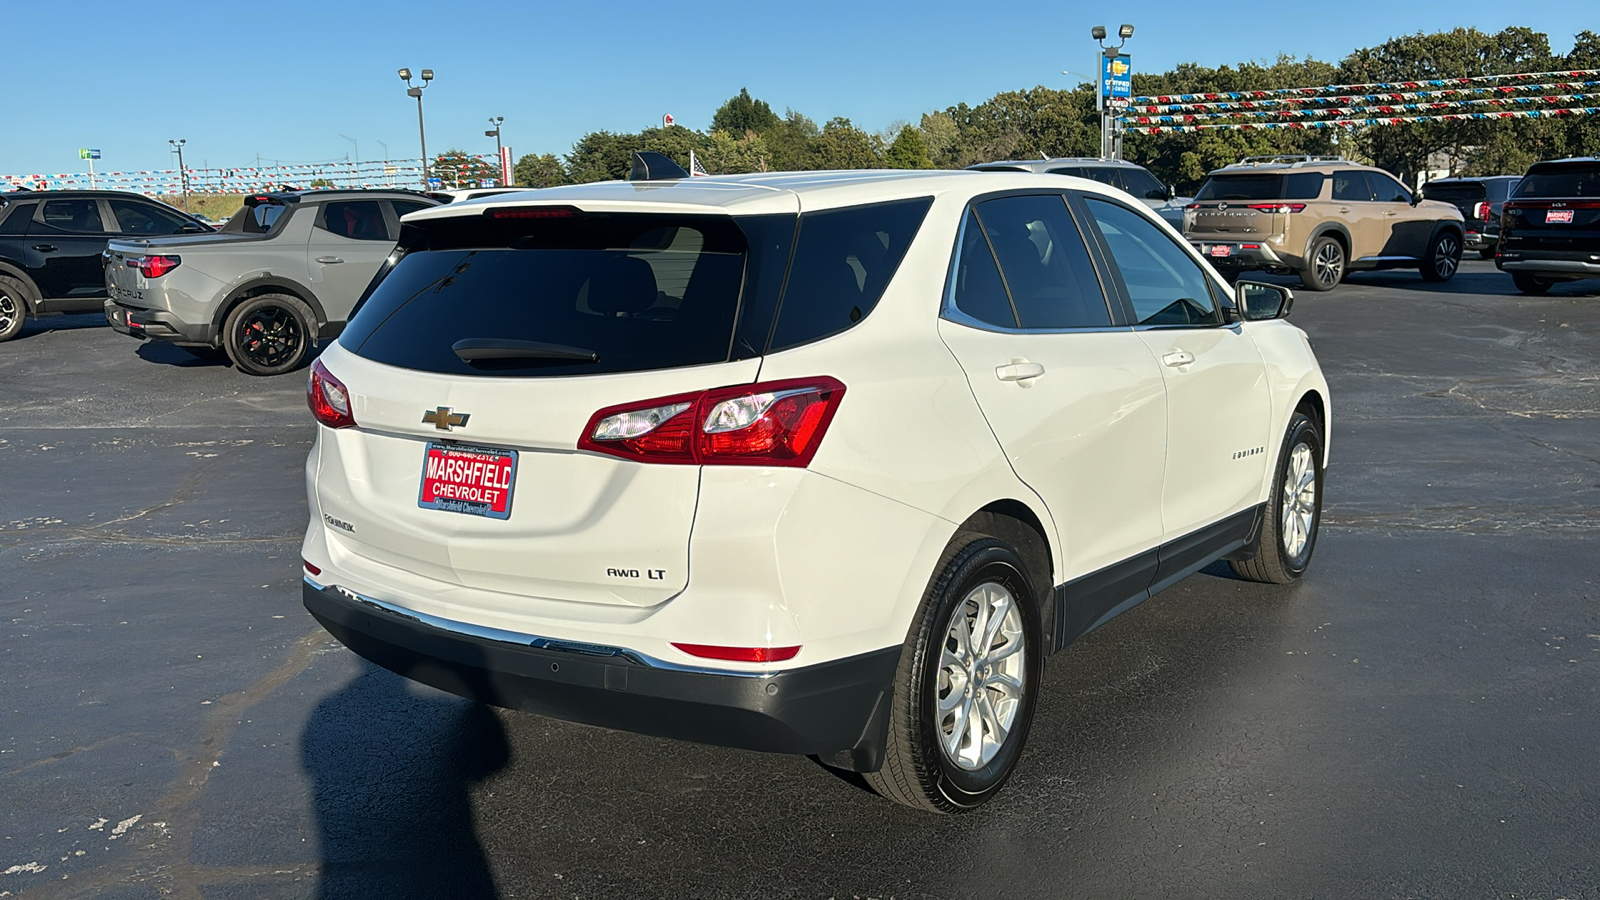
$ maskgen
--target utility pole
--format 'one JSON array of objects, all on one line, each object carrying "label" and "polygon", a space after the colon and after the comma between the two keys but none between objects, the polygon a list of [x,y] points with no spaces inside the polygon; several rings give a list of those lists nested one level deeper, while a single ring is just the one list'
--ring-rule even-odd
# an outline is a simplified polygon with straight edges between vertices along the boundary
[{"label": "utility pole", "polygon": [[393,173],[389,164],[390,156],[387,143],[380,140],[378,143],[383,147],[384,159],[384,173],[386,177],[388,187],[393,187]]},{"label": "utility pole", "polygon": [[361,182],[359,173],[360,167],[359,142],[355,139],[336,132],[336,135],[350,142],[354,145],[355,158],[352,176],[353,187],[361,187]]},{"label": "utility pole", "polygon": [[186,143],[186,139],[169,139],[169,143],[177,153],[182,195],[182,207],[184,212],[188,212],[188,186],[187,175],[183,161],[183,147]]},{"label": "utility pole", "polygon": [[419,133],[422,156],[422,183],[425,190],[429,185],[429,162],[426,151],[425,130],[423,114],[422,93],[434,77],[434,70],[425,68],[421,70],[421,86],[413,86],[411,81],[412,75],[410,68],[402,68],[397,71],[399,76],[408,86],[407,95],[413,97],[417,100],[419,123]]},{"label": "utility pole", "polygon": [[509,184],[509,177],[510,173],[505,171],[503,155],[501,148],[501,126],[505,117],[491,117],[487,120],[493,126],[492,130],[485,130],[485,136],[494,136],[496,143],[496,166],[502,170],[500,181],[502,187]]}]

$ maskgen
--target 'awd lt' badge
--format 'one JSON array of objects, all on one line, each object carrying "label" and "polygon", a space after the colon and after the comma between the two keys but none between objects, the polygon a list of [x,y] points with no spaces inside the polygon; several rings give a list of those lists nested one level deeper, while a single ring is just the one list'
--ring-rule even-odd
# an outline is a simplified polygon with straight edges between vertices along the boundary
[{"label": "'awd lt' badge", "polygon": [[449,431],[454,427],[465,427],[471,415],[462,413],[453,413],[450,407],[439,407],[434,410],[424,413],[421,421],[426,424],[433,424],[438,430]]}]

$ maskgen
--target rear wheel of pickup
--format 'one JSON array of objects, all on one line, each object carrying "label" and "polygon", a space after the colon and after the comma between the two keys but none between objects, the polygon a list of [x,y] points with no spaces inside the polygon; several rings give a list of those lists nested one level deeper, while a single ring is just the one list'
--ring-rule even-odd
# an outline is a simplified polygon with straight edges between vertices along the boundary
[{"label": "rear wheel of pickup", "polygon": [[264,294],[245,300],[228,315],[225,326],[225,347],[228,356],[240,370],[253,375],[275,375],[290,371],[302,365],[310,355],[314,341],[314,316],[310,308],[298,298],[285,294]]},{"label": "rear wheel of pickup", "polygon": [[1424,281],[1433,282],[1448,282],[1457,272],[1462,254],[1462,245],[1460,239],[1453,231],[1442,231],[1433,238],[1419,270]]},{"label": "rear wheel of pickup", "polygon": [[1515,271],[1512,275],[1514,284],[1519,291],[1525,294],[1537,295],[1547,293],[1553,285],[1553,282],[1541,279],[1533,275]]},{"label": "rear wheel of pickup", "polygon": [[1308,257],[1309,261],[1307,267],[1298,273],[1302,284],[1308,289],[1314,291],[1330,291],[1339,284],[1345,274],[1346,260],[1344,248],[1337,239],[1330,236],[1321,236],[1312,243]]},{"label": "rear wheel of pickup", "polygon": [[1022,559],[1009,544],[991,537],[980,537],[947,550],[902,653],[894,687],[884,765],[880,770],[863,776],[879,795],[906,805],[935,812],[954,812],[974,808],[998,792],[1011,774],[1027,737],[1040,679],[1042,646],[1036,602]]},{"label": "rear wheel of pickup", "polygon": [[0,276],[0,343],[9,340],[19,333],[26,319],[27,309],[24,284],[13,278]]}]

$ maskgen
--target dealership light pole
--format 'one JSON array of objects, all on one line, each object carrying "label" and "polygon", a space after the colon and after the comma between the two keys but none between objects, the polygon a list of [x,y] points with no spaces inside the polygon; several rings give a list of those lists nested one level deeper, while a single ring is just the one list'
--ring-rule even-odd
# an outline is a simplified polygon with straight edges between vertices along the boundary
[{"label": "dealership light pole", "polygon": [[505,117],[491,117],[487,120],[494,128],[485,131],[485,136],[494,136],[496,143],[496,166],[502,169],[501,176],[501,185],[505,186],[508,182],[507,174],[504,170],[504,162],[502,158],[501,141],[501,126]]},{"label": "dealership light pole", "polygon": [[1121,145],[1119,129],[1121,117],[1120,110],[1108,95],[1109,89],[1106,83],[1108,61],[1115,61],[1120,55],[1121,48],[1134,33],[1134,25],[1122,24],[1118,30],[1119,42],[1113,46],[1106,46],[1108,34],[1105,26],[1093,26],[1091,36],[1100,44],[1101,52],[1097,54],[1096,69],[1101,75],[1097,82],[1097,108],[1101,114],[1101,158],[1121,158]]},{"label": "dealership light pole", "polygon": [[402,68],[397,71],[399,76],[407,85],[407,95],[413,97],[417,100],[419,123],[419,133],[421,145],[423,171],[422,175],[423,185],[425,189],[429,186],[429,166],[426,152],[425,129],[423,116],[422,95],[423,89],[427,87],[434,77],[434,70],[426,68],[421,70],[421,86],[412,86],[412,71],[408,68]]},{"label": "dealership light pole", "polygon": [[188,213],[188,189],[187,176],[183,161],[183,147],[186,143],[186,139],[169,139],[169,143],[177,153],[180,177],[183,210]]},{"label": "dealership light pole", "polygon": [[337,132],[336,135],[352,143],[354,147],[355,156],[353,174],[353,187],[357,187],[361,186],[359,172],[360,165],[359,144],[357,140]]}]

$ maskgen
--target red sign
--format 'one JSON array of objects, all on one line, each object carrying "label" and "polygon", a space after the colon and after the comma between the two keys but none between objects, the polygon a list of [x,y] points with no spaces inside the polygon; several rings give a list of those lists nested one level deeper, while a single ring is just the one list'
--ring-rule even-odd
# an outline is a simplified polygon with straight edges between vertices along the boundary
[{"label": "red sign", "polygon": [[1571,224],[1573,220],[1573,210],[1569,209],[1560,210],[1552,209],[1547,210],[1545,220],[1546,224],[1561,223]]},{"label": "red sign", "polygon": [[501,155],[500,162],[502,170],[502,179],[500,183],[505,186],[510,186],[515,184],[512,160],[512,150],[510,146],[502,146],[500,153]]},{"label": "red sign", "polygon": [[1231,253],[1231,246],[1223,244],[1221,245],[1214,245],[1210,247],[1209,254],[1213,257],[1228,257]]},{"label": "red sign", "polygon": [[489,448],[429,443],[426,449],[418,507],[504,519],[508,518],[516,464],[516,451]]}]

